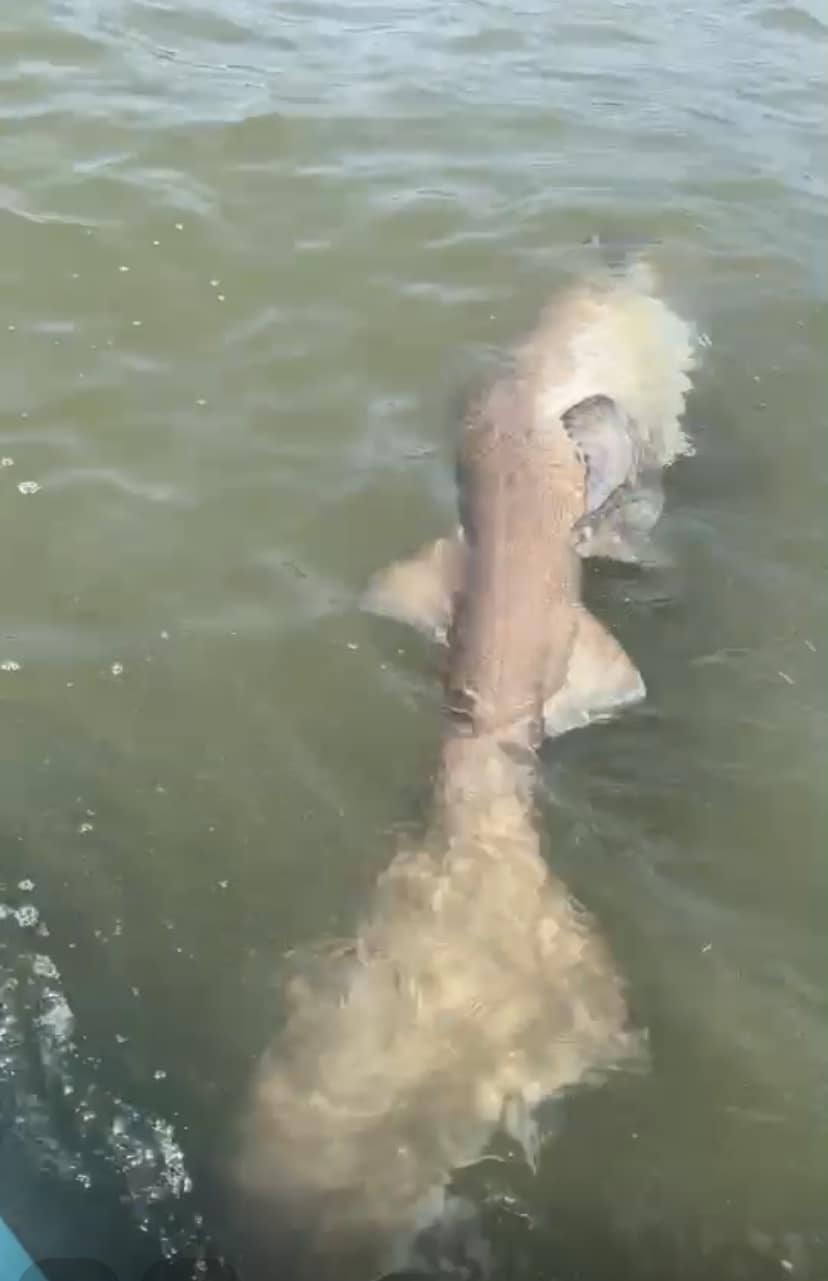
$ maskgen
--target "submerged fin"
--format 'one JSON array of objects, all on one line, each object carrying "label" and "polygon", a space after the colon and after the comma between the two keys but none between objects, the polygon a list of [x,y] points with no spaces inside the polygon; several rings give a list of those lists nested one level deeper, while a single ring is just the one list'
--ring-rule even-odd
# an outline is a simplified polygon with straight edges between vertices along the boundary
[{"label": "submerged fin", "polygon": [[565,683],[544,703],[544,727],[546,736],[555,737],[573,729],[610,716],[615,712],[644,698],[646,690],[642,677],[621,646],[604,626],[586,609],[581,607]]},{"label": "submerged fin", "polygon": [[361,600],[362,607],[370,612],[391,617],[411,625],[431,638],[445,641],[451,620],[454,596],[461,588],[465,571],[466,545],[459,530],[455,535],[439,539],[425,546],[411,558],[396,562],[374,576]]},{"label": "submerged fin", "polygon": [[617,403],[608,396],[592,395],[572,406],[562,417],[563,425],[583,458],[586,469],[586,512],[594,512],[603,505],[615,489],[634,477],[637,465],[636,451],[629,418]]}]

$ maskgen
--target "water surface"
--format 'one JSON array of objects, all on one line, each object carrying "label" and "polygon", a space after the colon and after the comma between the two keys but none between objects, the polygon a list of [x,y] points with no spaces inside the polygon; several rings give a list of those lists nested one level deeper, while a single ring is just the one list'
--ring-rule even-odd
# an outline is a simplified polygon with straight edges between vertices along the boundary
[{"label": "water surface", "polygon": [[435,656],[415,636],[355,611],[354,597],[375,567],[442,531],[451,517],[453,408],[481,349],[508,341],[532,322],[543,297],[591,262],[590,236],[617,247],[653,244],[673,299],[709,339],[688,417],[698,453],[671,473],[664,529],[676,566],[647,574],[592,567],[587,594],[642,668],[651,693],[643,709],[548,748],[543,760],[547,856],[597,915],[630,982],[635,1015],[651,1031],[652,1071],[576,1097],[555,1111],[536,1178],[509,1148],[465,1176],[500,1278],[681,1281],[828,1276],[824,1223],[828,1038],[825,990],[825,524],[825,16],[815,3],[590,1],[571,10],[535,0],[397,4],[220,0],[34,0],[2,14],[0,325],[4,395],[0,477],[0,661],[2,1026],[0,1188],[4,1213],[36,1254],[93,1254],[129,1281],[162,1253],[233,1248],[222,1209],[222,1172],[254,1063],[280,1023],[280,958],[296,943],[349,931],[395,846],[394,826],[422,820],[440,721]]}]

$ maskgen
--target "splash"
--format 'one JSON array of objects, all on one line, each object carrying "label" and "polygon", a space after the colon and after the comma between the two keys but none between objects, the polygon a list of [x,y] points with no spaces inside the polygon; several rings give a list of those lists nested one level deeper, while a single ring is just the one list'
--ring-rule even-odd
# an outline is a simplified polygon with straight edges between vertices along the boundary
[{"label": "splash", "polygon": [[320,1255],[336,1261],[336,1275],[344,1278],[350,1252],[360,1260],[353,1270],[410,1263],[417,1236],[445,1215],[450,1173],[479,1159],[498,1127],[511,1133],[534,1166],[540,1140],[532,1113],[538,1103],[638,1057],[642,1041],[628,1028],[622,983],[595,925],[545,865],[530,812],[519,789],[503,781],[516,768],[506,755],[490,747],[493,786],[448,807],[421,846],[400,851],[376,885],[372,907],[354,941],[332,956],[307,958],[289,985],[287,1026],[260,1076],[239,1167],[247,1187],[310,1215]]},{"label": "splash", "polygon": [[[193,1235],[180,1208],[193,1187],[172,1123],[127,1101],[100,1080],[100,1061],[85,1053],[58,965],[44,949],[49,932],[36,905],[27,899],[15,905],[0,902],[0,948],[5,958],[0,980],[0,1094],[5,1120],[4,1135],[11,1149],[24,1153],[34,1168],[86,1189],[115,1181],[124,1184],[137,1229],[158,1242],[163,1253],[170,1254],[193,1245]],[[35,887],[26,880],[18,887],[27,891]]]}]

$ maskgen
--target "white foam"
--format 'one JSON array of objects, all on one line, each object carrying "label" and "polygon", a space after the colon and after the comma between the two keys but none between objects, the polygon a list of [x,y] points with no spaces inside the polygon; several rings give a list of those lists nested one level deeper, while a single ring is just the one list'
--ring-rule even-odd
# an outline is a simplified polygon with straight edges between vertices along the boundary
[{"label": "white foam", "polygon": [[[157,1238],[166,1252],[174,1250],[178,1237],[186,1247],[192,1239],[192,1231],[183,1226],[172,1231],[169,1207],[190,1192],[193,1184],[171,1122],[153,1112],[147,1113],[109,1092],[101,1081],[102,1061],[79,1051],[77,1020],[66,994],[59,968],[53,958],[39,951],[30,952],[15,945],[15,972],[0,980],[0,1074],[12,1087],[15,1112],[12,1128],[20,1142],[34,1147],[40,1169],[50,1169],[85,1188],[92,1187],[93,1175],[85,1165],[83,1152],[90,1149],[126,1180],[139,1227]],[[31,903],[18,906],[0,903],[0,921],[5,928],[26,927],[39,920],[39,913]],[[49,1099],[55,1091],[64,1098],[68,1110],[66,1128],[56,1128]],[[40,1067],[33,1075],[28,1068],[34,1035]],[[158,1081],[166,1075],[160,1068],[153,1074]]]}]

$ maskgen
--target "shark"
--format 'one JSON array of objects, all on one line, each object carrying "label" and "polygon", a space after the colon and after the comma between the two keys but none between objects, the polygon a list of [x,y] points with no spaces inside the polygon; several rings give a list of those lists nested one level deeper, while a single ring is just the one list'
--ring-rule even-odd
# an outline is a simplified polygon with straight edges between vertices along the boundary
[{"label": "shark", "polygon": [[648,538],[663,509],[662,471],[693,448],[680,423],[694,361],[693,331],[654,293],[652,271],[640,265],[620,278],[581,283],[553,300],[528,338],[513,352],[509,369],[473,400],[463,424],[458,459],[459,523],[457,529],[375,575],[362,599],[366,610],[400,619],[448,646],[446,670],[447,709],[476,733],[503,730],[550,737],[613,714],[645,697],[644,680],[610,633],[581,603],[581,564],[591,556],[638,563],[656,559]]},{"label": "shark", "polygon": [[[680,424],[691,361],[689,332],[642,282],[629,276],[606,284],[581,284],[554,300],[530,335],[516,346],[508,367],[473,399],[463,420],[458,459],[459,520],[455,530],[379,573],[367,588],[366,608],[404,620],[444,645],[444,713],[429,816],[421,836],[403,843],[379,878],[352,940],[295,956],[281,1033],[258,1072],[237,1166],[240,1182],[259,1203],[276,1205],[308,1250],[302,1264],[291,1258],[289,1275],[364,1280],[398,1268],[425,1268],[430,1241],[442,1263],[440,1225],[452,1225],[453,1175],[480,1160],[498,1130],[510,1137],[534,1169],[542,1157],[536,1113],[541,1102],[646,1060],[645,1035],[630,1025],[624,983],[596,921],[572,897],[544,854],[535,809],[538,750],[542,742],[640,701],[646,689],[635,663],[581,600],[582,565],[586,555],[630,552],[631,536],[649,526],[653,477],[691,447]],[[276,1221],[269,1209],[264,1214],[266,1234]]]}]

